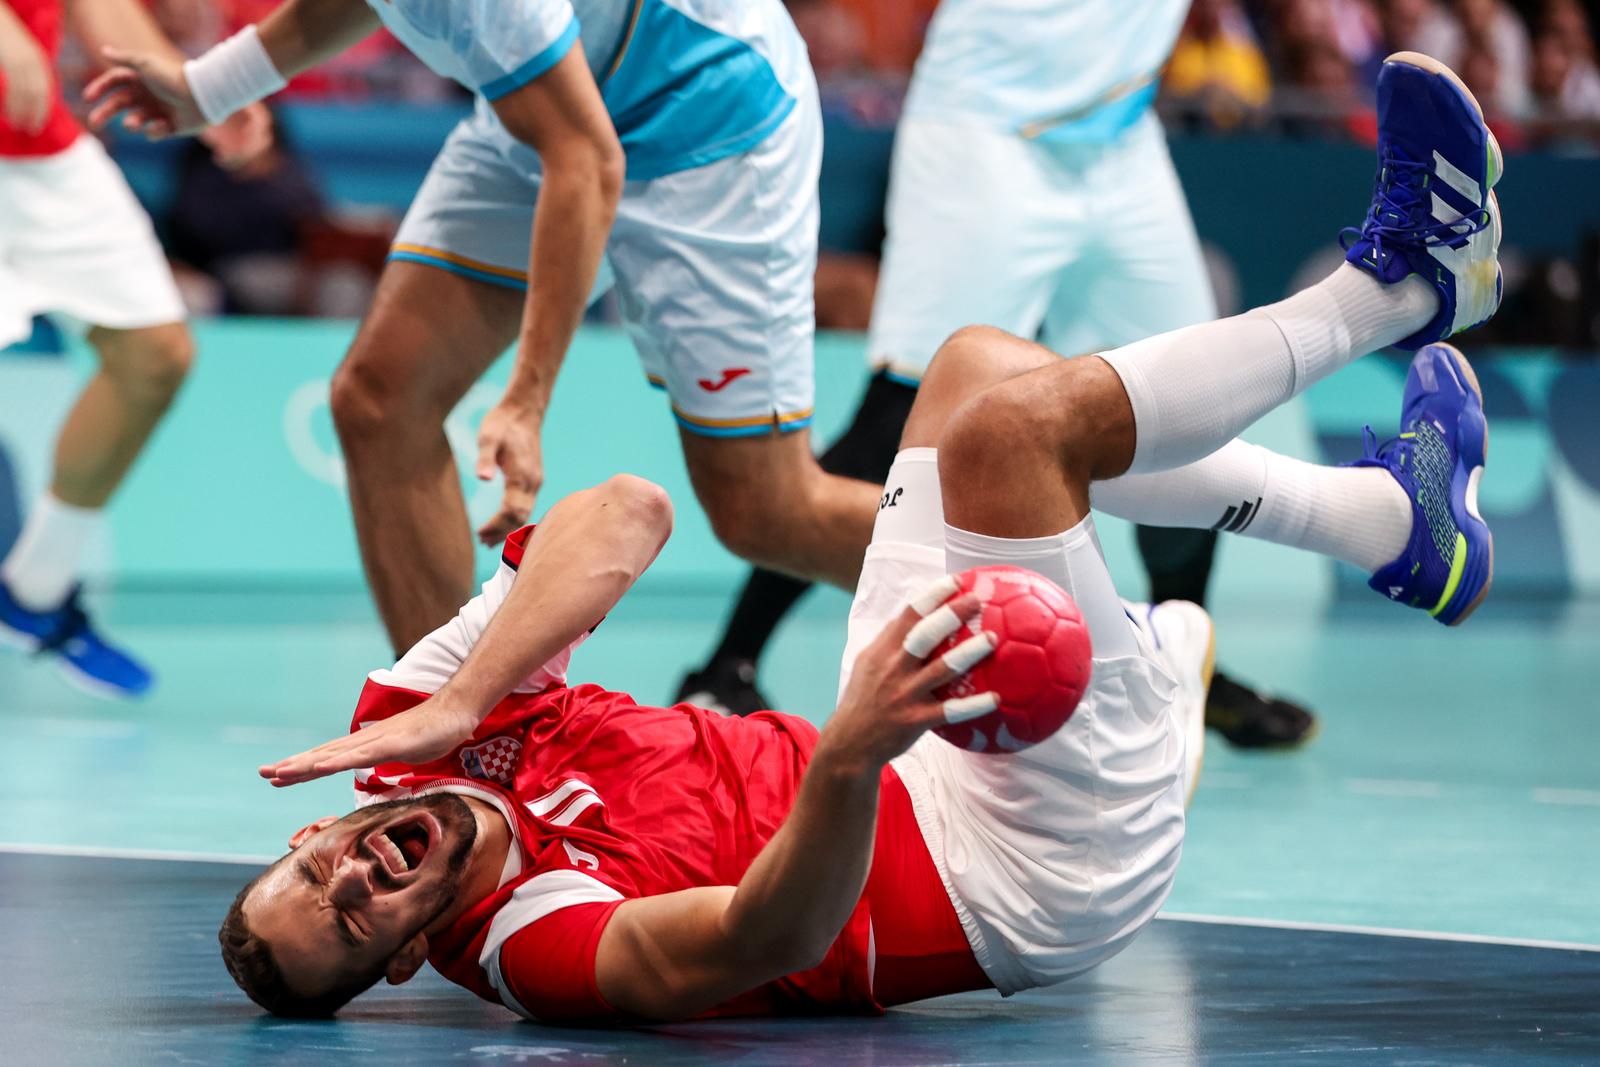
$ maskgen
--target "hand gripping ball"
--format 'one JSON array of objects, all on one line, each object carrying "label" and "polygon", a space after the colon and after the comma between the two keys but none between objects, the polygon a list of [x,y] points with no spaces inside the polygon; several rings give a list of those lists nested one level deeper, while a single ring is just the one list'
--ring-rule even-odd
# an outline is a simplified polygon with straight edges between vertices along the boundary
[{"label": "hand gripping ball", "polygon": [[1056,584],[1032,571],[1012,566],[982,566],[955,575],[961,592],[974,592],[982,605],[980,613],[937,646],[933,654],[941,656],[968,638],[987,630],[996,637],[995,651],[970,671],[935,693],[943,699],[957,699],[994,691],[999,697],[998,709],[978,717],[934,728],[936,733],[951,744],[976,752],[1005,753],[1021,751],[1051,736],[1070,718],[1089,683],[1091,671],[1091,643],[1087,627],[1074,601]]}]

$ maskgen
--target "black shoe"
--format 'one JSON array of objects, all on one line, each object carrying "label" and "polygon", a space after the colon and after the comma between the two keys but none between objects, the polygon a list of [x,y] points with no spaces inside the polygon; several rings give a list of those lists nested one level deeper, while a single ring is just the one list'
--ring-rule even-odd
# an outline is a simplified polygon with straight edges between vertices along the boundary
[{"label": "black shoe", "polygon": [[726,715],[742,716],[771,708],[770,701],[755,687],[756,667],[754,661],[742,659],[714,660],[703,668],[686,676],[681,683],[676,698],[678,703],[687,703]]},{"label": "black shoe", "polygon": [[1317,730],[1318,720],[1310,710],[1290,701],[1258,692],[1236,681],[1218,670],[1214,675],[1210,688],[1205,713],[1205,726],[1220,733],[1232,746],[1240,748],[1282,748],[1298,746],[1309,740]]}]

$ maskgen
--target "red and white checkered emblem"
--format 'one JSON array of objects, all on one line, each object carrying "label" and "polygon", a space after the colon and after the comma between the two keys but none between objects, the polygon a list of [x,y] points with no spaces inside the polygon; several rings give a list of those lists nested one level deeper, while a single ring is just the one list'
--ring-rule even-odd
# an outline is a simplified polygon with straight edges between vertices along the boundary
[{"label": "red and white checkered emblem", "polygon": [[517,740],[504,736],[498,736],[480,745],[462,748],[459,757],[467,776],[508,784],[514,776],[521,747]]}]

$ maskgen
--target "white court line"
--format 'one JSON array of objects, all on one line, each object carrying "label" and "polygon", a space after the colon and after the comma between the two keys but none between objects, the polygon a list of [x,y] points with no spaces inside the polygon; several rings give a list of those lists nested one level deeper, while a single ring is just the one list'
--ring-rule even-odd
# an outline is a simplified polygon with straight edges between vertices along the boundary
[{"label": "white court line", "polygon": [[1189,913],[1163,912],[1157,918],[1176,922],[1318,932],[1345,933],[1381,937],[1401,938],[1577,951],[1600,953],[1600,944],[1457,933],[1332,923],[1252,918]]},{"label": "white court line", "polygon": [[92,858],[181,862],[196,862],[247,865],[266,865],[276,861],[280,856],[199,852],[191,851],[85,846],[62,846],[0,842],[0,853]]},{"label": "white court line", "polygon": [[1577,805],[1600,806],[1600,791],[1580,789],[1536,788],[1532,790],[1532,799],[1537,803],[1559,805]]}]

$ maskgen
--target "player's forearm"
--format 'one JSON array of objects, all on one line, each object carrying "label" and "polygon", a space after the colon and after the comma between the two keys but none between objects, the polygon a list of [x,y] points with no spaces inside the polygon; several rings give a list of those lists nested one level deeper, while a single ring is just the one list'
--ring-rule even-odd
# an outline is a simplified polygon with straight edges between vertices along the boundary
[{"label": "player's forearm", "polygon": [[184,57],[160,28],[151,12],[136,0],[72,0],[67,9],[72,29],[87,55],[99,62],[102,48],[107,46],[180,60]]},{"label": "player's forearm", "polygon": [[517,354],[505,395],[507,401],[540,417],[545,411],[562,362],[583,316],[615,214],[621,186],[620,168],[599,147],[580,144],[566,147],[561,157],[547,159],[532,231],[529,267],[529,286]]},{"label": "player's forearm", "polygon": [[596,487],[565,498],[549,511],[529,542],[512,589],[454,677],[441,689],[440,697],[484,715],[515,686],[600,621],[610,611],[659,553],[671,531],[672,507],[665,491],[642,479],[621,474]]},{"label": "player's forearm", "polygon": [[277,70],[286,78],[290,78],[341,53],[379,28],[380,20],[364,0],[287,0],[259,23],[257,30],[262,44]]},{"label": "player's forearm", "polygon": [[39,45],[21,21],[6,3],[0,1],[0,72],[22,54],[39,53]]},{"label": "player's forearm", "polygon": [[773,964],[772,978],[818,965],[836,939],[863,893],[872,861],[881,768],[850,754],[837,751],[824,738],[813,754],[795,804],[780,830],[766,845],[741,880],[724,916],[727,944]]}]

